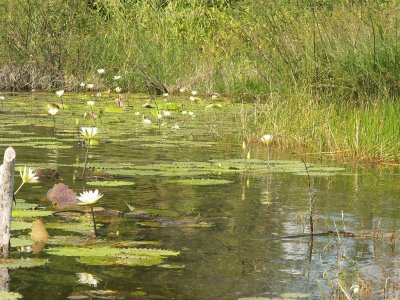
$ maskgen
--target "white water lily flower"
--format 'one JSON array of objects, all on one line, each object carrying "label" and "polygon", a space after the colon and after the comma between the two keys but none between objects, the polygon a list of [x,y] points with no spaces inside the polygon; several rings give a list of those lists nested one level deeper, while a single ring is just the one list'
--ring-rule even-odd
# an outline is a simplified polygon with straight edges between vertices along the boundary
[{"label": "white water lily flower", "polygon": [[81,82],[80,85],[81,87],[85,87],[83,86],[87,85],[83,82]]},{"label": "white water lily flower", "polygon": [[89,101],[87,101],[87,105],[92,107],[93,106],[95,105],[95,101],[91,100]]},{"label": "white water lily flower", "polygon": [[184,115],[188,114],[187,113],[187,111],[182,111],[181,113]]},{"label": "white water lily flower", "polygon": [[77,273],[78,278],[78,282],[82,284],[90,285],[96,287],[97,287],[98,283],[99,283],[100,279],[97,278],[92,275],[93,274],[87,273]]},{"label": "white water lily flower", "polygon": [[180,128],[181,127],[177,124],[175,124],[172,126],[172,130],[173,129],[179,130]]},{"label": "white water lily flower", "polygon": [[103,197],[103,194],[100,194],[98,190],[97,189],[93,191],[91,190],[82,192],[77,198],[80,202],[79,201],[78,205],[91,205],[95,203],[101,198]]},{"label": "white water lily flower", "polygon": [[115,75],[114,78],[114,80],[118,80],[122,78],[122,76],[120,75]]},{"label": "white water lily flower", "polygon": [[100,93],[99,91],[96,95],[97,97],[101,97],[102,95],[101,91]]},{"label": "white water lily flower", "polygon": [[189,97],[190,101],[194,102],[196,99],[196,97],[192,96]]},{"label": "white water lily flower", "polygon": [[64,93],[64,90],[58,90],[60,91],[56,91],[57,96],[61,97]]},{"label": "white water lily flower", "polygon": [[358,294],[360,286],[359,288],[359,285],[355,284],[351,286],[350,289],[354,294]]},{"label": "white water lily flower", "polygon": [[168,97],[170,95],[167,93],[163,93],[163,97]]},{"label": "white water lily flower", "polygon": [[215,94],[213,94],[212,97],[212,99],[217,99],[219,97]]},{"label": "white water lily flower", "polygon": [[105,73],[105,69],[97,69],[97,73],[101,74]]},{"label": "white water lily flower", "polygon": [[169,111],[163,111],[163,115],[167,117],[171,117],[172,115],[173,114]]},{"label": "white water lily flower", "polygon": [[4,96],[0,96],[0,100],[4,100],[6,98]]},{"label": "white water lily flower", "polygon": [[189,116],[194,117],[195,117],[194,113],[191,111],[189,111],[188,114]]},{"label": "white water lily flower", "polygon": [[164,116],[161,114],[157,114],[157,118],[160,119]]},{"label": "white water lily flower", "polygon": [[191,91],[191,93],[193,96],[197,95],[197,91],[193,90],[195,91]]},{"label": "white water lily flower", "polygon": [[137,111],[133,114],[136,116],[139,116],[140,114],[141,113]]},{"label": "white water lily flower", "polygon": [[115,89],[116,93],[121,93],[122,89],[120,87],[116,87]]},{"label": "white water lily flower", "polygon": [[33,170],[24,166],[23,172],[21,169],[20,171],[20,175],[23,183],[35,183],[39,181],[39,178]]},{"label": "white water lily flower", "polygon": [[266,134],[264,135],[260,138],[261,142],[267,145],[268,144],[272,141],[273,137],[273,135],[271,134]]},{"label": "white water lily flower", "polygon": [[94,88],[94,84],[90,84],[92,83],[86,85],[88,89],[90,89]]},{"label": "white water lily flower", "polygon": [[150,119],[146,118],[143,119],[143,124],[146,125],[150,125],[152,122]]},{"label": "white water lily flower", "polygon": [[87,139],[91,139],[97,134],[98,130],[98,128],[96,127],[82,127],[81,130],[81,134]]},{"label": "white water lily flower", "polygon": [[180,88],[179,91],[181,93],[185,92],[187,90],[184,88]]},{"label": "white water lily flower", "polygon": [[52,108],[48,109],[48,114],[49,114],[53,116],[57,114],[59,110],[58,108]]}]

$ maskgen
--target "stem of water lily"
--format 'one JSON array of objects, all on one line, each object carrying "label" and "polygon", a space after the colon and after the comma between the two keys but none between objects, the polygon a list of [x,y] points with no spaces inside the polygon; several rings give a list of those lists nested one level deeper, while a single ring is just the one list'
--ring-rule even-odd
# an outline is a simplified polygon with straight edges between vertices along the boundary
[{"label": "stem of water lily", "polygon": [[267,156],[268,170],[270,166],[270,152],[269,143],[267,146]]},{"label": "stem of water lily", "polygon": [[94,212],[93,207],[93,205],[90,205],[91,209],[93,222],[94,228],[95,237],[99,236],[97,234],[97,229],[96,225]]},{"label": "stem of water lily", "polygon": [[24,182],[22,182],[20,186],[18,188],[14,193],[14,196],[17,194],[24,184]]},{"label": "stem of water lily", "polygon": [[61,95],[60,100],[61,98],[62,109],[64,109],[63,98],[62,100],[63,97]]},{"label": "stem of water lily", "polygon": [[90,145],[90,139],[88,139],[87,141],[88,145],[87,143],[87,149],[85,157],[84,168],[82,174],[82,181],[84,178],[87,164],[88,156]]},{"label": "stem of water lily", "polygon": [[53,128],[54,134],[56,132],[55,125],[55,115],[53,115]]}]

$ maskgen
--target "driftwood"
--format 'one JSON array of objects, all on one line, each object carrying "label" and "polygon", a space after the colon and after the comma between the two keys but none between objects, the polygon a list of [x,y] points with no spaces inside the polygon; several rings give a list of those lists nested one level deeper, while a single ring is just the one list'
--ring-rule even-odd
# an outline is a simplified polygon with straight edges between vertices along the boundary
[{"label": "driftwood", "polygon": [[15,164],[16,154],[13,148],[10,147],[5,150],[3,164],[0,168],[0,256],[3,258],[8,258],[9,253],[10,237],[11,217],[12,205],[13,201],[14,179],[14,168]]}]

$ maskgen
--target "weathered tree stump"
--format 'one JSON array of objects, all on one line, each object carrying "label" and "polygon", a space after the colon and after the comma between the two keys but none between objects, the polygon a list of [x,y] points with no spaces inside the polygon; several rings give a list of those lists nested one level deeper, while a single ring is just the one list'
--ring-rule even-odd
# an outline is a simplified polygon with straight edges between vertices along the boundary
[{"label": "weathered tree stump", "polygon": [[0,256],[4,258],[8,258],[9,252],[10,237],[11,217],[12,206],[13,202],[14,184],[14,171],[16,155],[15,151],[11,146],[5,150],[3,164],[0,168]]}]

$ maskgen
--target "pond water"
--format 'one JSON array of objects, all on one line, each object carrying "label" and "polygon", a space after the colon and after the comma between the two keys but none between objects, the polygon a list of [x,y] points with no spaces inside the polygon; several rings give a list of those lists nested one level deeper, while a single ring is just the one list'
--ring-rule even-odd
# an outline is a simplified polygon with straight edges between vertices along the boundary
[{"label": "pond water", "polygon": [[[127,110],[119,109],[115,104],[115,95],[96,96],[88,94],[58,96],[46,94],[8,94],[1,102],[0,146],[1,154],[9,146],[13,146],[17,154],[17,168],[26,165],[34,169],[51,169],[58,172],[59,177],[46,179],[37,184],[25,185],[18,194],[15,210],[22,210],[19,206],[40,206],[45,213],[40,218],[47,228],[50,237],[38,252],[31,240],[30,224],[38,218],[29,213],[14,216],[13,224],[29,224],[24,227],[13,226],[12,236],[20,238],[27,245],[19,247],[12,246],[11,258],[46,258],[46,264],[30,268],[9,268],[9,291],[20,294],[26,299],[146,299],[280,299],[338,297],[357,297],[353,289],[359,285],[359,298],[399,297],[399,244],[396,233],[399,221],[399,170],[395,168],[364,167],[352,165],[334,165],[327,160],[308,162],[312,185],[309,191],[307,173],[299,157],[282,151],[272,143],[269,163],[266,147],[252,145],[250,149],[252,159],[247,160],[239,136],[238,113],[244,109],[252,110],[251,106],[237,107],[204,97],[195,102],[189,101],[189,96],[170,97],[167,104],[162,97],[152,101],[145,95],[129,95],[124,100]],[[67,209],[54,207],[46,198],[47,191],[57,183],[65,183],[77,193],[97,187],[104,195],[95,206],[105,210],[96,212],[99,238],[94,239],[90,214],[79,216],[73,213],[51,215],[54,211]],[[119,261],[98,263],[116,249],[146,248],[172,250],[173,255],[154,253],[155,261],[146,256],[134,259],[126,254],[117,254]],[[84,181],[81,177],[87,148],[78,132],[80,126],[95,126],[99,128],[98,145],[89,147],[88,165]],[[325,234],[310,239],[308,222],[310,191],[315,203],[314,219],[316,232]],[[65,106],[53,118],[47,114],[46,104],[62,102]],[[83,256],[83,252],[89,249],[107,252],[106,246],[113,246],[109,254]],[[81,249],[76,254],[64,255],[56,251],[70,247]],[[98,282],[80,279],[78,273],[91,274]],[[84,112],[97,114],[97,119],[83,119]],[[338,234],[341,230],[357,235],[350,237]],[[91,109],[85,102],[89,100],[97,101]],[[22,182],[16,172],[15,183],[16,187]],[[143,124],[144,116],[153,122],[148,125]],[[143,108],[147,101],[154,108]],[[205,107],[214,101],[217,105]],[[159,121],[157,113],[164,115]]]}]

